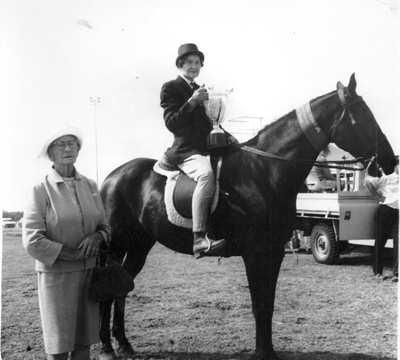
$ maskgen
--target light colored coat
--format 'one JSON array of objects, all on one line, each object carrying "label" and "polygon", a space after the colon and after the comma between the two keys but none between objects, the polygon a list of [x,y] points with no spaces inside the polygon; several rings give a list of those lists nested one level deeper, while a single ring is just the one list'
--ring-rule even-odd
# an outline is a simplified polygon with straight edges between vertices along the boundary
[{"label": "light colored coat", "polygon": [[[96,263],[96,257],[74,261],[63,261],[57,259],[63,245],[73,249],[77,248],[85,236],[97,231],[101,232],[108,242],[110,238],[110,228],[106,221],[106,215],[100,195],[95,182],[76,172],[76,183],[77,203],[69,187],[56,170],[51,169],[50,173],[45,176],[44,180],[34,187],[29,198],[24,212],[23,239],[23,245],[29,254],[36,259],[36,270],[43,272],[61,272],[80,271],[94,267]],[[83,222],[82,224],[80,213],[82,210]]]}]

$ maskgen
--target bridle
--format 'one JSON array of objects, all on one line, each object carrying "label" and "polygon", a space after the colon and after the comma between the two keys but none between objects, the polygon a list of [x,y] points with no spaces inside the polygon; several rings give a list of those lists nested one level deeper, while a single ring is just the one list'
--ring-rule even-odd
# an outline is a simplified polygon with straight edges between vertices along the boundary
[{"label": "bridle", "polygon": [[[365,138],[359,128],[360,127],[355,119],[350,107],[358,103],[363,101],[363,99],[360,95],[355,98],[350,100],[351,101],[346,100],[344,89],[338,89],[337,92],[343,108],[343,111],[340,117],[334,124],[332,127],[333,129],[332,138],[333,138],[337,128],[340,123],[343,119],[346,113],[347,113],[350,118],[351,124],[358,138],[363,144],[367,151],[373,153],[371,150],[375,149],[380,143],[386,140],[386,136],[383,134],[376,140],[372,143],[365,141]],[[377,156],[375,153],[372,157],[376,158]]]},{"label": "bridle", "polygon": [[[244,145],[233,143],[229,145],[257,155],[276,160],[299,164],[304,165],[308,165],[342,170],[361,171],[370,166],[378,155],[374,153],[370,158],[366,159],[360,157],[353,160],[331,161],[322,161],[299,159],[289,159]],[[362,97],[358,96],[350,101],[347,101],[344,92],[344,88],[339,88],[337,91],[343,110],[340,117],[336,120],[332,126],[333,132],[332,130],[331,139],[333,138],[339,125],[343,120],[347,113],[349,117],[354,130],[358,137],[368,150],[377,145],[385,139],[381,137],[371,145],[366,143],[362,136],[360,136],[360,132],[357,128],[357,123],[351,110],[351,107],[356,104],[363,101]],[[307,137],[311,136],[306,132],[311,129],[312,129],[311,133],[317,133],[320,140],[316,149],[319,153],[330,141],[319,127],[312,114],[309,104],[303,106],[308,110],[305,110],[311,118],[309,122],[313,125],[308,128],[300,123],[303,131]],[[350,167],[349,164],[359,164],[363,164],[363,166]],[[303,112],[298,112],[298,119],[300,118],[299,114],[303,114]]]},{"label": "bridle", "polygon": [[360,95],[350,101],[347,101],[345,96],[344,89],[338,89],[337,93],[341,102],[341,103],[343,110],[341,116],[336,120],[335,121],[332,127],[333,131],[331,137],[333,138],[339,125],[342,121],[343,120],[346,113],[348,113],[349,117],[350,117],[351,123],[358,136],[358,133],[356,127],[356,121],[352,112],[350,108],[352,106],[363,101],[363,99]]}]

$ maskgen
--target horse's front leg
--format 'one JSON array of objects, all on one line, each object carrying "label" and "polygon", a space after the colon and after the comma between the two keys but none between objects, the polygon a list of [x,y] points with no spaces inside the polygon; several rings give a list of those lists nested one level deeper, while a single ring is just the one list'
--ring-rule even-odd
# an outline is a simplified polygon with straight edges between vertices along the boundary
[{"label": "horse's front leg", "polygon": [[263,239],[258,241],[257,245],[252,248],[249,253],[243,256],[246,268],[252,303],[252,308],[256,324],[256,350],[254,359],[261,360],[278,360],[280,359],[276,354],[273,348],[272,337],[272,320],[274,308],[275,294],[276,286],[281,264],[284,256],[284,244],[273,244],[271,239]]},{"label": "horse's front leg", "polygon": [[118,357],[123,358],[129,358],[133,356],[134,352],[132,347],[125,335],[125,323],[124,325],[125,317],[125,308],[126,296],[114,299],[114,312],[112,332],[117,341],[119,346],[116,352],[117,352]]}]

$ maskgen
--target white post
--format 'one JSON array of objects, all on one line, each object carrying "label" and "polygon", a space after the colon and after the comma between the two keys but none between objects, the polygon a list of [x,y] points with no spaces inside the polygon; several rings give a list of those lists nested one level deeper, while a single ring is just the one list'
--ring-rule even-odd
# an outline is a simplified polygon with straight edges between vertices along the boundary
[{"label": "white post", "polygon": [[94,98],[90,97],[90,101],[93,103],[94,109],[94,113],[95,131],[95,149],[96,167],[96,181],[97,185],[99,185],[98,172],[98,153],[97,134],[97,112],[96,108],[100,101],[100,97]]}]

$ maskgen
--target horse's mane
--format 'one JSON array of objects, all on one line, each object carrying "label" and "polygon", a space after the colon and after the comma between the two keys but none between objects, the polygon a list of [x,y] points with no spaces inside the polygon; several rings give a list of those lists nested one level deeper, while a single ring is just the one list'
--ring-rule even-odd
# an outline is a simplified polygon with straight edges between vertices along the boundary
[{"label": "horse's mane", "polygon": [[264,126],[263,128],[259,130],[257,134],[252,138],[243,143],[245,145],[252,146],[256,145],[259,141],[260,136],[268,136],[272,135],[276,132],[276,128],[283,122],[287,122],[289,119],[293,117],[295,110],[292,110],[292,111]]},{"label": "horse's mane", "polygon": [[[276,132],[278,127],[282,130],[281,124],[296,117],[295,108],[289,112],[281,117],[271,122],[258,131],[258,133],[252,138],[243,143],[244,145],[253,146],[257,144],[261,136],[274,136]],[[311,100],[310,99],[310,103],[313,102],[319,101],[331,96],[337,92],[335,90],[324,95],[322,95]]]}]

